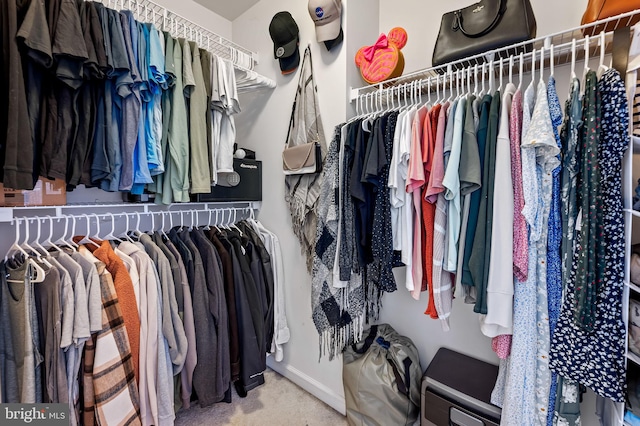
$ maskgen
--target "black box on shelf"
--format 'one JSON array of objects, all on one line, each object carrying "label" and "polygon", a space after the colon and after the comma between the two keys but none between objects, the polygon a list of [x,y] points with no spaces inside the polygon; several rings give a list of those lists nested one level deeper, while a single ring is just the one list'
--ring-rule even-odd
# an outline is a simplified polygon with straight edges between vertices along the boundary
[{"label": "black box on shelf", "polygon": [[234,173],[223,174],[218,176],[218,185],[212,186],[210,194],[197,194],[193,196],[193,201],[198,202],[250,201],[262,201],[262,162],[257,160],[239,159],[234,159]]}]

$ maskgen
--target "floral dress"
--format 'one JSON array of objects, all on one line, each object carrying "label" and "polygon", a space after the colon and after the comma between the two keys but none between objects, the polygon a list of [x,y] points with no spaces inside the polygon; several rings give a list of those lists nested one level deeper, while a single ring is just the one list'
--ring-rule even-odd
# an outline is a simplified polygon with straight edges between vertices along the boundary
[{"label": "floral dress", "polygon": [[[550,367],[561,376],[578,382],[590,388],[598,395],[623,403],[626,390],[625,349],[625,328],[622,318],[622,299],[624,276],[624,259],[625,253],[622,187],[622,159],[628,146],[628,111],[624,83],[617,71],[610,69],[603,76],[595,88],[595,73],[591,72],[587,77],[585,92],[585,102],[596,97],[591,96],[594,90],[600,95],[601,125],[598,131],[600,138],[598,146],[597,163],[590,166],[599,168],[600,176],[599,185],[602,198],[602,233],[586,240],[576,235],[577,242],[572,269],[567,285],[566,294],[557,328],[552,338]],[[585,328],[576,313],[576,273],[578,268],[576,260],[589,246],[593,247],[591,239],[596,239],[595,253],[602,253],[604,262],[597,262],[594,322],[590,331]],[[585,106],[584,126],[592,125],[597,117],[590,112],[596,109]],[[582,189],[579,185],[578,195],[582,196]],[[593,252],[586,255],[596,257]],[[583,220],[587,220],[583,211]]]}]

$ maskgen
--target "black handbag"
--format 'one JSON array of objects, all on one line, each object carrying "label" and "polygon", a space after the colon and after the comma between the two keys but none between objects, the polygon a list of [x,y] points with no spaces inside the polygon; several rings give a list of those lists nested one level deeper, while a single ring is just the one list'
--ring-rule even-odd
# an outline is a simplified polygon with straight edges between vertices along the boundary
[{"label": "black handbag", "polygon": [[534,14],[529,0],[483,0],[468,7],[444,14],[441,21],[441,25],[432,58],[432,65],[437,66],[492,50],[518,43],[535,38],[537,26]]}]

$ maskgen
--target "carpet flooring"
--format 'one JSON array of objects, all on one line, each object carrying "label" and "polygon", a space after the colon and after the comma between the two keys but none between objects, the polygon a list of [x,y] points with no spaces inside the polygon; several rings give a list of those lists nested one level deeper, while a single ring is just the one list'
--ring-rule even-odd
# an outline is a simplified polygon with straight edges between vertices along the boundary
[{"label": "carpet flooring", "polygon": [[196,404],[189,409],[178,412],[175,423],[178,426],[218,426],[226,425],[245,426],[284,425],[299,426],[342,426],[347,424],[345,417],[292,382],[272,370],[268,369],[265,373],[265,384],[249,392],[246,398],[241,398],[233,391],[232,403],[218,403],[203,409]]}]

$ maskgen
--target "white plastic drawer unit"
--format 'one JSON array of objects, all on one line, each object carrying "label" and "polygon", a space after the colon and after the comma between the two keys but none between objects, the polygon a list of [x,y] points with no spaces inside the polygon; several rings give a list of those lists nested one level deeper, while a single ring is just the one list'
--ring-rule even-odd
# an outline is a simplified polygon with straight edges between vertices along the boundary
[{"label": "white plastic drawer unit", "polygon": [[421,426],[499,426],[501,413],[500,408],[490,403],[490,396],[496,381],[498,370],[497,366],[464,355],[442,347],[437,353],[424,374],[422,381],[421,416]]}]

